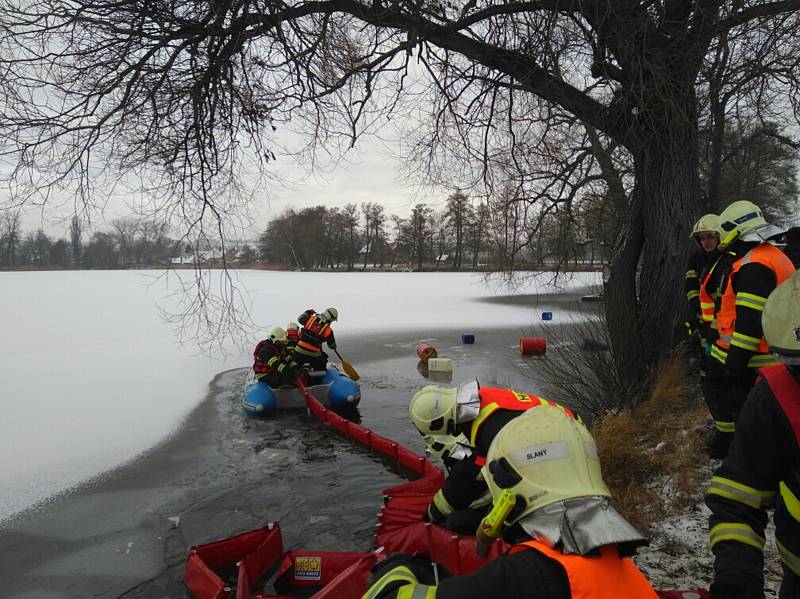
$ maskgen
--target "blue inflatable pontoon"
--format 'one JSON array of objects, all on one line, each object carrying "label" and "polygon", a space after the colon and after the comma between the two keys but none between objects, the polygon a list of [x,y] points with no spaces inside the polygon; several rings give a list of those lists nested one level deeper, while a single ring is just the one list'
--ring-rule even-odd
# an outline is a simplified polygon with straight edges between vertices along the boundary
[{"label": "blue inflatable pontoon", "polygon": [[[243,397],[243,407],[246,414],[252,417],[259,417],[271,415],[278,409],[289,409],[306,408],[306,403],[302,393],[298,389],[291,387],[274,389],[264,382],[257,381],[251,371],[245,386]],[[360,386],[336,368],[329,366],[319,383],[305,386],[307,390],[326,407],[335,408],[353,407],[357,406],[360,400]]]}]

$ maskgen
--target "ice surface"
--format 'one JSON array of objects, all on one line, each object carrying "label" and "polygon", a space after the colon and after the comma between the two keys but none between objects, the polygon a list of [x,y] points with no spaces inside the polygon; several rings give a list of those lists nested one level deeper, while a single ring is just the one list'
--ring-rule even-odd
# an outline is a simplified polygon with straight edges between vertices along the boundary
[{"label": "ice surface", "polygon": [[[125,462],[166,438],[204,397],[209,382],[219,371],[250,365],[250,353],[231,346],[228,355],[213,359],[199,354],[196,346],[179,344],[173,328],[162,320],[159,309],[176,310],[176,274],[170,274],[168,288],[155,271],[69,271],[61,272],[0,272],[0,329],[2,336],[0,379],[0,521],[44,499]],[[481,298],[509,294],[508,289],[487,288],[481,275],[462,273],[305,273],[246,270],[233,272],[262,332],[272,324],[283,326],[307,308],[338,307],[340,320],[335,327],[338,341],[346,343],[347,335],[405,329],[511,326],[528,327],[540,317],[528,306],[481,302]],[[550,276],[529,280],[513,291],[518,294],[547,293],[599,283],[596,273],[584,273],[559,281],[560,288],[549,285]],[[251,348],[260,337],[256,332],[245,344]],[[191,281],[191,271],[182,271],[182,276]]]}]

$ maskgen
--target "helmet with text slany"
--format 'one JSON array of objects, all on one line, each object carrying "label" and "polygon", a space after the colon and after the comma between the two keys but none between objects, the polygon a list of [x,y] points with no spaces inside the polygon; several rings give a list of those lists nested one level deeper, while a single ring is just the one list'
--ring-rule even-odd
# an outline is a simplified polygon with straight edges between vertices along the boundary
[{"label": "helmet with text slany", "polygon": [[488,452],[482,472],[495,501],[508,489],[517,497],[515,508],[506,521],[509,525],[543,507],[558,501],[582,497],[610,497],[611,493],[603,480],[597,449],[593,438],[585,426],[558,406],[542,405],[528,410],[505,425],[493,440]]}]

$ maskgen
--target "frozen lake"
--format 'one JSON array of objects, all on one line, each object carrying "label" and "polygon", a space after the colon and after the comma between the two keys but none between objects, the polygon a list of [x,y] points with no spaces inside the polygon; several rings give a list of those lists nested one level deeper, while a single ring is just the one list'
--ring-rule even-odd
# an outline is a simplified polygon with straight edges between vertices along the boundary
[{"label": "frozen lake", "polygon": [[0,521],[47,498],[128,461],[167,438],[206,394],[209,383],[217,372],[250,364],[250,350],[268,325],[285,325],[306,308],[338,307],[341,320],[334,327],[344,357],[349,340],[392,330],[529,326],[539,317],[528,303],[488,303],[484,300],[501,295],[550,294],[599,283],[599,274],[581,273],[552,286],[550,275],[528,279],[513,290],[486,285],[482,275],[467,273],[301,273],[245,270],[233,272],[244,306],[257,326],[243,341],[244,350],[229,342],[213,358],[203,354],[190,342],[180,343],[174,328],[161,315],[184,310],[178,275],[190,282],[194,275],[187,270],[159,279],[156,271],[0,272],[0,329],[4,333],[0,367],[0,490]]}]

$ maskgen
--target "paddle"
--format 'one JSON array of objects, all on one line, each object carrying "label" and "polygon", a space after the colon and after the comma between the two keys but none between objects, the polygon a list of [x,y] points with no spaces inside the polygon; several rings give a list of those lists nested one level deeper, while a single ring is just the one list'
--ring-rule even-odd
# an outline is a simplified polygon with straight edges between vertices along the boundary
[{"label": "paddle", "polygon": [[342,358],[337,349],[334,349],[334,351],[341,361],[342,367],[346,374],[354,381],[361,379],[358,373],[351,364]]}]

